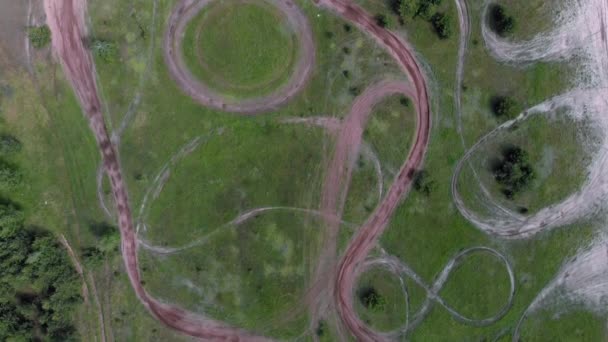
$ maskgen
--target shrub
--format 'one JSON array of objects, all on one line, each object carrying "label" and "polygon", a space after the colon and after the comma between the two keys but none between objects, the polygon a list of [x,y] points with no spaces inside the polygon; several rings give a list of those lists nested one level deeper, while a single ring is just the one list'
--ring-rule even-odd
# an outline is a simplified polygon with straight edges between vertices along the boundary
[{"label": "shrub", "polygon": [[415,173],[413,181],[413,186],[414,190],[427,196],[429,196],[435,187],[435,182],[429,178],[429,173],[425,170],[420,170]]},{"label": "shrub", "polygon": [[492,5],[490,9],[490,13],[489,24],[491,29],[499,35],[504,37],[508,34],[512,33],[515,27],[515,21],[513,17],[508,15],[505,10],[501,5]]},{"label": "shrub", "polygon": [[450,37],[452,32],[451,29],[451,17],[443,13],[437,12],[439,13],[434,14],[431,19],[431,23],[433,27],[440,39],[446,39]]},{"label": "shrub", "polygon": [[374,17],[374,19],[377,25],[383,28],[391,27],[389,19],[386,15],[382,14],[376,14]]},{"label": "shrub", "polygon": [[30,27],[28,30],[28,37],[33,47],[39,49],[44,47],[48,45],[51,41],[51,32],[47,24],[42,26],[34,27]]},{"label": "shrub", "polygon": [[502,158],[495,163],[492,170],[496,181],[502,186],[502,192],[508,199],[512,199],[517,194],[529,186],[536,176],[535,172],[530,163],[528,153],[521,148],[516,146],[508,146],[502,150]]},{"label": "shrub", "polygon": [[14,165],[3,160],[0,160],[0,187],[9,188],[19,185],[22,181],[22,174],[18,168]]},{"label": "shrub", "polygon": [[90,48],[94,56],[99,58],[105,62],[110,63],[116,61],[118,54],[118,48],[115,43],[103,40],[95,39],[90,44]]},{"label": "shrub", "polygon": [[511,119],[515,117],[518,113],[517,104],[513,98],[506,96],[493,96],[490,102],[492,111],[496,117]]},{"label": "shrub", "polygon": [[1,134],[0,137],[0,154],[5,155],[16,153],[20,151],[22,147],[21,143],[18,139],[11,135],[5,134]]},{"label": "shrub", "polygon": [[378,293],[374,287],[370,286],[362,287],[358,292],[358,296],[361,303],[365,308],[374,311],[382,311],[385,307],[386,303],[386,299]]}]

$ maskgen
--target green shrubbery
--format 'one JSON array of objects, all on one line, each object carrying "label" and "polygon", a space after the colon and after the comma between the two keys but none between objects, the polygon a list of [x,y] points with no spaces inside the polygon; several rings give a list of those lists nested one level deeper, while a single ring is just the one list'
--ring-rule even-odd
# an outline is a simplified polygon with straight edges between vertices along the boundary
[{"label": "green shrubbery", "polygon": [[529,161],[528,153],[521,148],[516,146],[509,146],[503,149],[501,158],[494,163],[492,170],[495,179],[502,187],[502,192],[508,199],[512,199],[515,195],[528,187],[535,178],[536,175]]},{"label": "green shrubbery", "polygon": [[51,32],[47,24],[42,26],[34,27],[30,27],[28,30],[28,37],[33,47],[39,49],[44,47],[48,45],[51,41]]},{"label": "green shrubbery", "polygon": [[440,39],[446,39],[450,37],[452,33],[451,28],[451,17],[441,12],[436,12],[431,18],[431,22],[436,32]]},{"label": "green shrubbery", "polygon": [[358,292],[358,296],[361,303],[365,308],[372,311],[377,312],[384,310],[386,305],[386,300],[383,296],[379,294],[375,288],[370,286],[362,287]]},{"label": "green shrubbery", "polygon": [[512,98],[507,96],[494,96],[490,101],[492,111],[496,117],[506,119],[511,119],[516,117],[518,113],[518,105],[516,101]]},{"label": "green shrubbery", "polygon": [[515,25],[515,21],[513,17],[507,14],[505,8],[500,5],[495,4],[491,6],[489,10],[490,12],[489,22],[490,28],[500,36],[505,36],[513,32]]},{"label": "green shrubbery", "polygon": [[89,43],[89,47],[93,55],[107,63],[111,63],[116,61],[118,57],[118,48],[115,43],[99,39],[95,39]]},{"label": "green shrubbery", "polygon": [[450,37],[452,33],[452,20],[449,14],[439,11],[438,8],[441,4],[443,0],[389,0],[391,9],[399,16],[402,22],[407,22],[415,19],[419,17],[429,22],[432,26],[440,39],[446,39]]},{"label": "green shrubbery", "polygon": [[[0,341],[76,341],[76,330],[72,322],[75,308],[81,300],[79,293],[80,282],[64,250],[58,243],[55,237],[44,229],[25,227],[25,215],[19,206],[9,200],[0,198]],[[22,175],[17,166],[0,158],[0,186],[5,189],[21,183]],[[0,140],[0,152],[4,158],[21,150],[21,145],[17,139],[8,135],[1,135]]]}]

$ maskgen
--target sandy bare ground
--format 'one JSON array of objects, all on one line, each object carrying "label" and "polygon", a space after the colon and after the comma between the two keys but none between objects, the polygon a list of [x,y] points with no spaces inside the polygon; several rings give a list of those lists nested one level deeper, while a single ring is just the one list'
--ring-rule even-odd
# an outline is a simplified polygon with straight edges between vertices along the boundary
[{"label": "sandy bare ground", "polygon": [[308,81],[313,70],[315,58],[315,49],[310,26],[306,17],[294,3],[289,0],[267,0],[283,13],[297,36],[300,54],[289,81],[277,91],[267,96],[242,100],[230,99],[212,90],[194,77],[185,64],[182,52],[182,39],[186,26],[199,11],[211,2],[211,0],[181,0],[174,9],[169,19],[169,23],[165,35],[163,46],[166,64],[173,79],[184,92],[202,105],[230,112],[249,114],[264,112],[276,109],[296,95]]}]

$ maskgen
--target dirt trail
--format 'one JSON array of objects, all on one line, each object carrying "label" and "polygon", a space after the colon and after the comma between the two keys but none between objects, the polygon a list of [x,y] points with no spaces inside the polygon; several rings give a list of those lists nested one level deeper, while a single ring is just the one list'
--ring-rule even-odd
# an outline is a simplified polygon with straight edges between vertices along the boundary
[{"label": "dirt trail", "polygon": [[201,105],[231,112],[250,114],[268,111],[276,109],[293,97],[304,87],[312,74],[315,58],[315,48],[312,36],[312,31],[306,17],[291,0],[270,0],[272,4],[284,14],[295,34],[300,45],[298,49],[300,54],[288,82],[278,90],[267,96],[242,100],[231,99],[212,90],[201,82],[187,69],[182,53],[182,39],[187,25],[211,0],[181,0],[174,9],[170,17],[163,44],[165,60],[172,77],[181,89]]},{"label": "dirt trail", "polygon": [[307,297],[312,309],[312,324],[316,326],[316,321],[331,302],[335,272],[337,251],[336,246],[343,209],[351,180],[353,170],[361,150],[363,132],[373,108],[376,104],[388,96],[399,93],[410,97],[414,97],[414,91],[408,83],[400,81],[384,81],[367,88],[363,94],[356,98],[348,115],[343,121],[337,137],[334,152],[327,171],[324,182],[320,208],[326,223],[324,242],[313,281],[313,286]]},{"label": "dirt trail", "polygon": [[72,85],[74,91],[88,119],[102,154],[103,163],[110,180],[118,215],[118,219],[122,242],[121,250],[130,281],[139,299],[152,315],[170,327],[192,336],[212,340],[239,340],[260,341],[267,340],[239,329],[228,326],[223,323],[193,314],[177,307],[162,303],[149,295],[141,284],[141,278],[138,267],[137,242],[127,195],[126,187],[123,181],[117,153],[112,145],[105,125],[97,90],[93,60],[83,43],[86,32],[85,20],[86,2],[75,0],[45,0],[44,4],[48,24],[53,35],[52,47],[56,55],[60,60],[67,78]]},{"label": "dirt trail", "polygon": [[378,26],[372,16],[359,6],[344,0],[320,0],[318,4],[329,8],[345,19],[352,22],[373,37],[395,59],[412,81],[414,91],[411,97],[417,109],[417,128],[412,147],[406,160],[399,171],[392,185],[384,199],[351,241],[339,265],[336,279],[335,292],[337,308],[344,323],[357,339],[367,341],[385,340],[386,338],[374,331],[358,318],[353,306],[353,289],[358,272],[358,268],[373,247],[388,224],[390,218],[403,196],[410,188],[415,171],[421,167],[427,148],[430,135],[431,119],[426,82],[422,71],[415,58],[409,45],[393,33]]}]

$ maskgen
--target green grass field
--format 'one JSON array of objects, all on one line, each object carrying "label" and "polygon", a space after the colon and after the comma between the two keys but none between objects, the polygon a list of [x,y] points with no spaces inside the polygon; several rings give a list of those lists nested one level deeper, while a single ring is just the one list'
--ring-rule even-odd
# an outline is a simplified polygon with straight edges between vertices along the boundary
[{"label": "green grass field", "polygon": [[[135,212],[159,171],[184,144],[201,135],[204,144],[175,165],[162,192],[148,209],[148,230],[141,235],[159,246],[178,246],[208,235],[209,241],[182,253],[163,257],[144,251],[140,254],[145,287],[157,297],[220,320],[277,338],[295,339],[308,328],[306,307],[301,302],[316,262],[323,223],[314,216],[288,211],[270,211],[237,227],[221,225],[248,209],[263,206],[291,206],[317,210],[325,169],[333,147],[333,138],[320,128],[279,123],[285,117],[330,116],[341,118],[347,113],[357,93],[388,76],[401,75],[391,59],[364,34],[308,1],[297,1],[312,23],[317,58],[311,81],[296,98],[275,112],[247,118],[202,107],[181,93],[168,74],[160,48],[167,18],[176,1],[113,0],[90,3],[91,35],[119,45],[117,61],[111,64],[98,58],[96,64],[109,125],[117,128],[126,113],[134,114],[119,148],[132,208]],[[428,22],[413,19],[401,26],[383,1],[358,1],[372,12],[390,15],[393,29],[408,37],[427,71],[433,111],[432,137],[424,168],[434,185],[428,194],[413,189],[397,210],[379,245],[408,265],[430,285],[458,250],[482,244],[504,253],[516,272],[516,293],[513,306],[502,320],[488,327],[473,327],[458,322],[437,303],[409,339],[417,341],[444,341],[509,340],[513,328],[536,294],[551,280],[566,258],[571,257],[596,234],[597,222],[579,222],[525,241],[503,241],[486,236],[463,219],[452,203],[449,185],[455,164],[464,153],[459,139],[453,99],[458,40],[455,5],[445,0],[439,9],[452,15],[452,38],[439,41]],[[87,123],[58,66],[46,55],[37,55],[35,79],[18,70],[2,69],[2,80],[11,85],[12,93],[1,98],[2,129],[22,138],[25,150],[16,159],[30,182],[10,195],[25,207],[31,225],[43,226],[66,235],[75,250],[100,243],[89,229],[91,223],[107,221],[97,203],[95,177],[100,157]],[[224,2],[211,4],[190,24],[184,39],[184,53],[192,72],[218,90],[236,96],[253,96],[276,89],[288,77],[297,53],[297,40],[271,7],[259,3],[235,4]],[[523,110],[567,89],[573,69],[564,63],[540,63],[521,69],[499,64],[488,55],[479,32],[481,0],[470,1],[473,30],[467,58],[463,95],[463,128],[467,147],[501,122],[491,114],[490,97],[505,94],[515,98]],[[525,146],[542,177],[511,204],[535,210],[566,196],[581,185],[588,156],[580,146],[584,124],[574,125],[568,120],[548,120],[542,116],[532,118],[489,144],[474,161],[483,166],[483,157],[507,141]],[[89,341],[100,335],[99,311],[104,315],[104,333],[116,340],[187,340],[156,322],[134,296],[118,253],[113,253],[99,267],[84,267],[89,287],[95,284],[98,292],[82,310],[80,332]],[[477,318],[491,315],[503,305],[510,289],[503,266],[494,257],[476,253],[452,273],[439,295],[460,313]],[[376,106],[363,137],[380,162],[385,191],[407,155],[415,125],[413,107],[404,107],[395,95]],[[524,322],[522,338],[541,342],[547,336],[556,341],[599,340],[606,337],[603,316],[577,309],[567,313],[560,309],[537,312]],[[398,279],[386,271],[372,270],[362,275],[355,290],[372,284],[387,301],[381,310],[371,311],[356,303],[360,317],[379,330],[390,330],[404,323],[403,293]],[[357,224],[365,220],[378,201],[377,171],[369,158],[362,156],[356,165],[343,219]],[[518,12],[516,37],[527,37],[546,27],[535,25],[536,14],[548,12],[538,1],[525,5],[520,0],[507,7]],[[419,309],[428,294],[410,279],[405,278],[412,313]],[[475,199],[474,182],[469,176],[461,185],[465,199]],[[339,241],[342,249],[357,228],[343,224]],[[334,328],[327,323],[323,339],[335,341]],[[199,59],[214,73],[207,74]],[[486,185],[494,181],[485,173]]]},{"label": "green grass field", "polygon": [[212,3],[204,8],[189,24],[183,40],[183,53],[189,69],[206,84],[217,91],[236,97],[248,97],[264,95],[273,91],[288,79],[291,70],[297,58],[298,50],[298,41],[289,25],[278,10],[264,2],[260,1],[251,3]]}]

